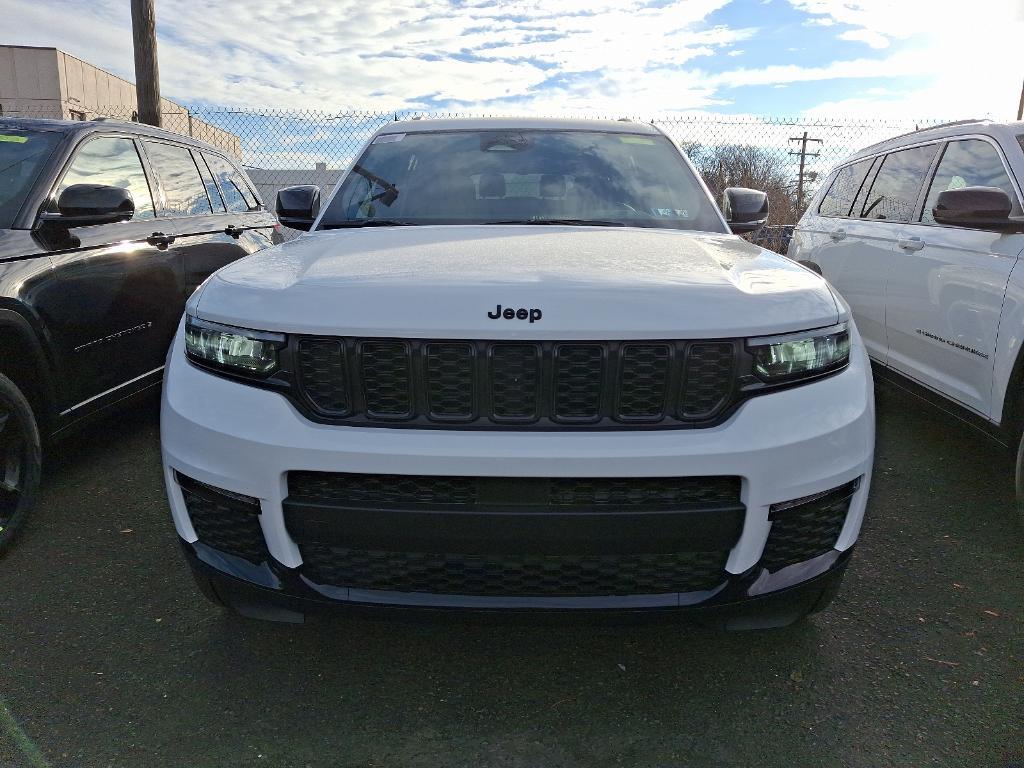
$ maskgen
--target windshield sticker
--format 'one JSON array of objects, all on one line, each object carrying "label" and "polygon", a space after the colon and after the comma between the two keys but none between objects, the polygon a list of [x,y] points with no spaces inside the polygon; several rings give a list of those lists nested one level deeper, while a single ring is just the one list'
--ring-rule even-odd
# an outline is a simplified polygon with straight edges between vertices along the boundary
[{"label": "windshield sticker", "polygon": [[655,141],[649,138],[638,136],[627,136],[619,136],[620,142],[629,144],[650,145],[654,145]]},{"label": "windshield sticker", "polygon": [[403,134],[385,134],[375,137],[372,143],[375,144],[379,144],[400,142],[405,138],[406,134],[402,133]]},{"label": "windshield sticker", "polygon": [[9,135],[0,134],[0,142],[17,143],[22,144],[27,142],[28,138],[27,136]]}]

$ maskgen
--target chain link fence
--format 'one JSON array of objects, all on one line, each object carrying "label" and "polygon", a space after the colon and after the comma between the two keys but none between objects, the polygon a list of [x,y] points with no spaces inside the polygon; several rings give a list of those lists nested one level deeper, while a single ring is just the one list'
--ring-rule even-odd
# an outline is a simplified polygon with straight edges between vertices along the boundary
[{"label": "chain link fence", "polygon": [[[661,129],[686,150],[717,199],[726,186],[742,186],[765,190],[769,194],[771,214],[768,227],[752,239],[784,253],[793,226],[831,168],[855,150],[890,137],[936,124],[940,120],[851,120],[762,118],[701,113],[689,115],[621,118],[651,124]],[[162,118],[165,129],[209,142],[236,156],[243,164],[266,203],[272,207],[278,189],[299,184],[314,184],[326,190],[333,186],[374,131],[388,122],[419,117],[429,118],[482,117],[481,113],[368,112],[350,111],[333,113],[322,111],[239,109],[205,107],[165,113]],[[51,108],[48,112],[4,109],[4,116],[21,117],[137,119],[132,107],[114,107],[81,112]]]}]

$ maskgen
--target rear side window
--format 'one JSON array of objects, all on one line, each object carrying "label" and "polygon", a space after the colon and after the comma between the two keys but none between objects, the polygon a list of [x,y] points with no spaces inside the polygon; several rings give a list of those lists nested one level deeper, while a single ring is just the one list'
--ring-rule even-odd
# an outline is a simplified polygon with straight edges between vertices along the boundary
[{"label": "rear side window", "polygon": [[215,180],[204,159],[199,152],[193,151],[193,158],[200,172],[209,198],[213,207],[214,212],[219,213],[226,211],[225,205]]},{"label": "rear side window", "polygon": [[929,191],[921,218],[923,222],[934,223],[932,211],[941,192],[971,186],[997,187],[1005,191],[1012,201],[1011,215],[1021,215],[1021,206],[998,151],[988,142],[977,138],[949,142],[939,163]]},{"label": "rear side window", "polygon": [[149,185],[133,139],[121,137],[101,137],[89,141],[79,149],[60,183],[56,192],[57,198],[65,188],[75,184],[99,184],[127,189],[132,196],[135,207],[134,219],[148,219],[154,217],[154,207]]},{"label": "rear side window", "polygon": [[189,150],[185,147],[155,142],[145,141],[145,149],[163,190],[164,196],[163,204],[160,208],[160,214],[167,216],[182,216],[208,214],[213,211],[202,178]]},{"label": "rear side window", "polygon": [[245,212],[257,207],[257,203],[242,174],[225,159],[216,155],[202,153],[216,179],[224,198],[228,211],[235,212]]},{"label": "rear side window", "polygon": [[828,217],[843,217],[848,216],[858,193],[871,165],[872,161],[868,158],[840,169],[827,193],[819,206],[819,214]]},{"label": "rear side window", "polygon": [[916,203],[926,175],[937,150],[937,145],[927,145],[890,153],[885,157],[863,205],[861,218],[901,222],[910,221],[914,214]]}]

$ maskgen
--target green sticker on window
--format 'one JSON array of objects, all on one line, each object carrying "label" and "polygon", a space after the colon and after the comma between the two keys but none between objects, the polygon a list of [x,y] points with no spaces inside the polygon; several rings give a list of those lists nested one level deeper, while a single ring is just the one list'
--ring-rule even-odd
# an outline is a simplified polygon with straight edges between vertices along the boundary
[{"label": "green sticker on window", "polygon": [[653,139],[637,136],[620,136],[620,142],[630,144],[653,145],[655,143]]},{"label": "green sticker on window", "polygon": [[28,139],[28,136],[6,135],[0,134],[0,142],[17,143],[26,143]]}]

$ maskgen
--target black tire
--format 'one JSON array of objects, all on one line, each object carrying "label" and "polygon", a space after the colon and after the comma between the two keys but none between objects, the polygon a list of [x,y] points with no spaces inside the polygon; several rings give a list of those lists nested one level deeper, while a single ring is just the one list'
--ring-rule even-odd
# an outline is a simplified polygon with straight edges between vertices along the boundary
[{"label": "black tire", "polygon": [[24,522],[36,499],[41,475],[41,440],[35,417],[29,402],[15,384],[0,373],[0,555],[4,552]]}]

